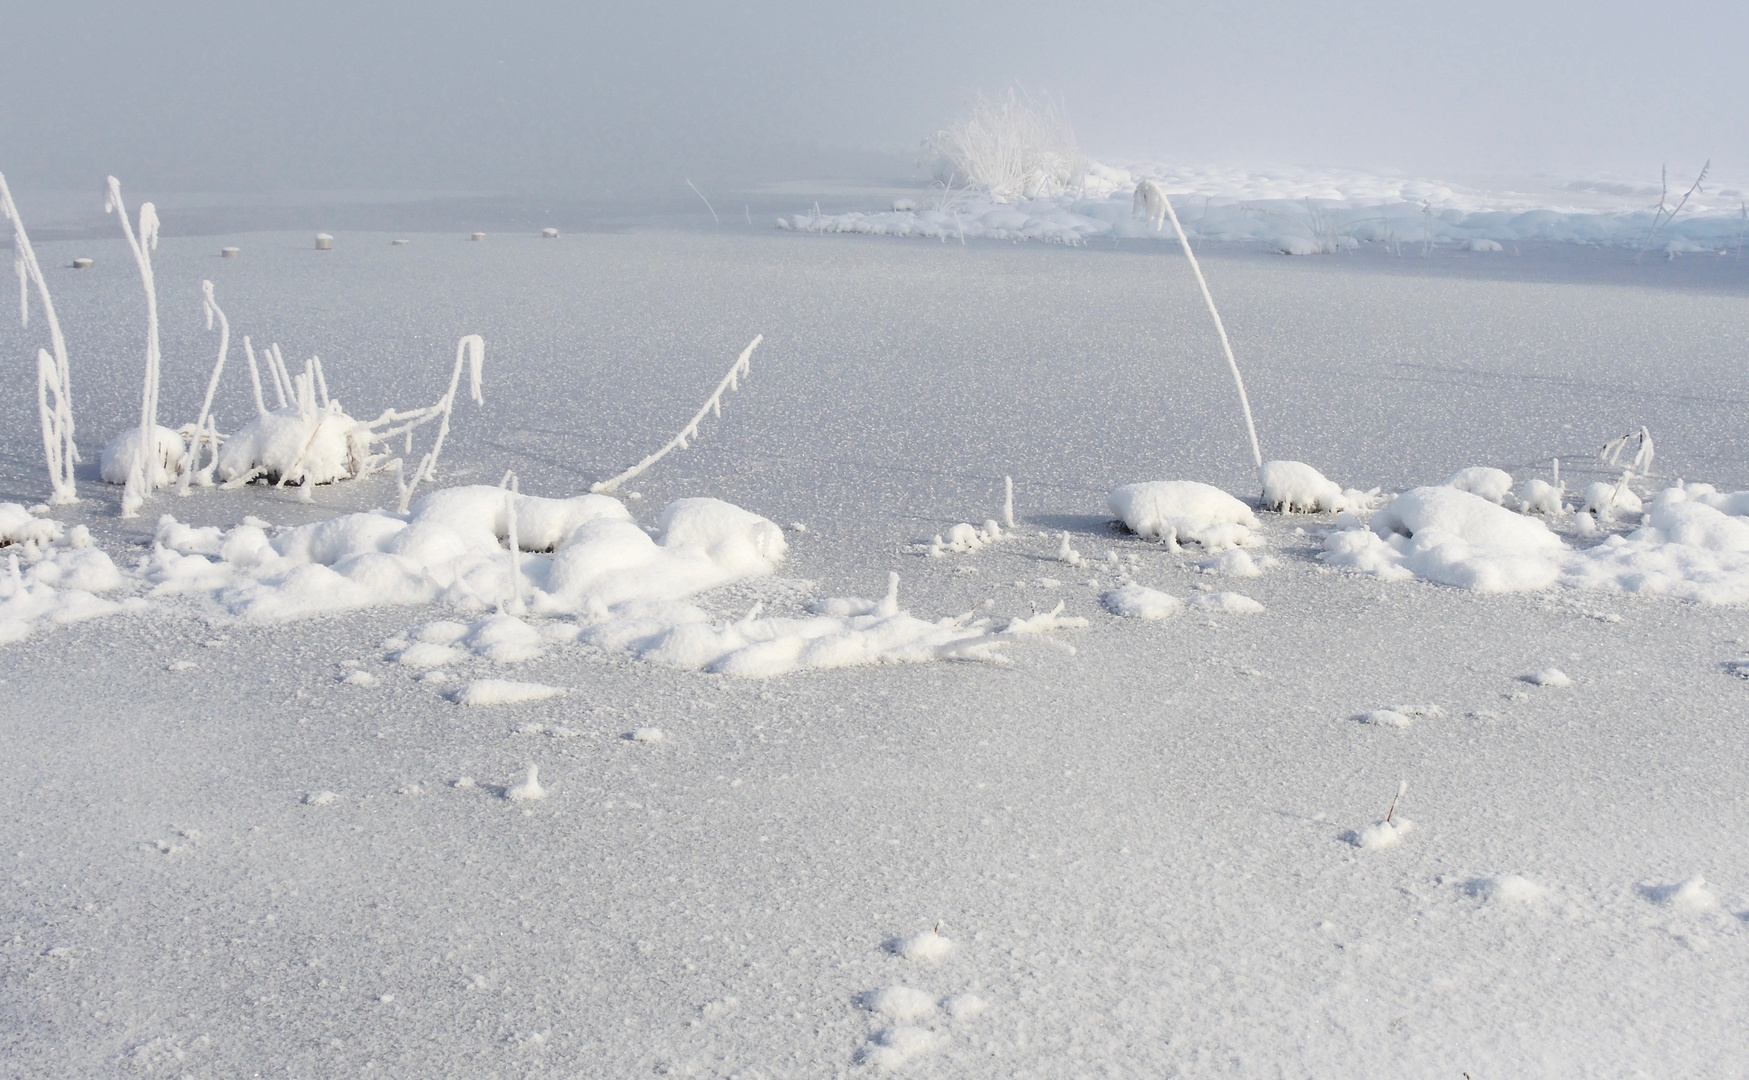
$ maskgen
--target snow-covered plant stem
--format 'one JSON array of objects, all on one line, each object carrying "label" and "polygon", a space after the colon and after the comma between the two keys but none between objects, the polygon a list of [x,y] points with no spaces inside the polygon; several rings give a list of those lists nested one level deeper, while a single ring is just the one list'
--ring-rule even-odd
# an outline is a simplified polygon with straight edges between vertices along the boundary
[{"label": "snow-covered plant stem", "polygon": [[520,616],[526,612],[522,591],[521,561],[516,506],[519,483],[517,475],[508,470],[501,485],[505,490],[505,501],[507,521],[507,537],[510,555],[512,594],[508,610],[511,615]]},{"label": "snow-covered plant stem", "polygon": [[1399,786],[1396,796],[1394,797],[1387,814],[1385,821],[1388,825],[1391,823],[1396,809],[1400,800],[1406,792],[1407,784],[1407,780],[1401,780]]},{"label": "snow-covered plant stem", "polygon": [[749,373],[751,356],[764,338],[758,334],[743,351],[713,392],[686,426],[664,446],[635,465],[610,479],[593,484],[591,491],[595,493],[613,494],[626,482],[639,476],[673,450],[687,448],[689,440],[698,438],[699,426],[707,414],[714,412],[720,419],[722,398],[726,392],[738,390],[739,379]]},{"label": "snow-covered plant stem", "polygon": [[254,351],[249,336],[245,335],[244,340],[245,350],[251,376],[254,399],[259,415],[264,416],[268,411],[263,397],[260,373]]},{"label": "snow-covered plant stem", "polygon": [[[227,357],[230,334],[228,320],[214,298],[214,287],[211,281],[202,280],[203,306],[208,331],[212,329],[216,316],[221,332],[219,351],[194,428],[193,438],[184,456],[178,480],[178,495],[186,495],[192,478],[199,466],[200,449],[208,424],[212,402]],[[213,465],[217,465],[218,447],[216,441],[211,446]],[[204,486],[210,482],[211,466],[202,476]]]},{"label": "snow-covered plant stem", "polygon": [[149,253],[158,245],[159,223],[153,202],[142,203],[139,212],[139,233],[137,238],[128,218],[117,178],[112,176],[107,179],[109,196],[105,209],[118,214],[125,236],[139,268],[146,297],[148,322],[146,366],[142,395],[139,452],[122,497],[122,517],[136,516],[147,495],[157,486],[162,471],[157,452],[157,412],[160,359],[159,334],[154,275]]},{"label": "snow-covered plant stem", "polygon": [[34,284],[43,307],[53,355],[39,349],[38,366],[38,396],[46,463],[51,481],[50,504],[63,505],[77,502],[73,467],[79,459],[74,439],[74,425],[71,408],[70,375],[65,343],[55,310],[38,262],[4,176],[0,173],[0,212],[12,223],[14,235],[15,267],[19,278],[21,324],[28,328],[29,309],[28,286]]},{"label": "snow-covered plant stem", "polygon": [[1013,484],[1012,477],[1005,475],[1004,480],[1005,485],[1004,516],[1003,526],[1011,529],[1015,527],[1013,495]]},{"label": "snow-covered plant stem", "polygon": [[1192,269],[1212,318],[1237,389],[1256,467],[1261,469],[1263,463],[1248,397],[1224,325],[1207,284],[1199,263],[1168,197],[1155,181],[1145,178],[1138,184],[1134,199],[1133,212],[1140,216],[1145,216],[1156,230],[1160,228],[1163,220],[1169,220]]},{"label": "snow-covered plant stem", "polygon": [[379,438],[385,440],[402,432],[410,432],[412,428],[434,417],[440,417],[441,421],[432,449],[422,457],[410,480],[402,485],[399,509],[403,514],[408,510],[413,491],[421,480],[435,480],[434,468],[450,426],[450,419],[465,362],[470,369],[470,395],[475,404],[483,404],[481,389],[481,368],[483,356],[483,339],[478,335],[469,334],[460,339],[450,385],[445,395],[432,408],[403,416],[387,413],[375,423],[412,419],[412,423],[396,431],[382,433]]}]

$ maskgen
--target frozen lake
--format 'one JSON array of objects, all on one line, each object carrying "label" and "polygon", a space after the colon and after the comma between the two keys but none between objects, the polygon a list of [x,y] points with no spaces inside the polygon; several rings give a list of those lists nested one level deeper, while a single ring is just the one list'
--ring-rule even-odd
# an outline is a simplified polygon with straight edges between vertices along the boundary
[{"label": "frozen lake", "polygon": [[[1106,493],[1135,480],[1193,479],[1256,497],[1231,380],[1177,247],[1145,242],[1077,248],[826,236],[671,224],[563,236],[341,233],[324,253],[303,232],[165,238],[156,258],[164,332],[163,420],[193,419],[217,343],[200,321],[199,281],[211,278],[236,334],[323,359],[330,385],[355,416],[441,394],[459,334],[485,337],[485,405],[459,404],[439,481],[492,484],[514,468],[526,493],[570,496],[639,459],[678,429],[754,333],[766,335],[749,377],[699,441],[636,482],[641,522],[678,497],[713,495],[782,524],[803,522],[778,573],[704,595],[713,615],[797,610],[808,596],[880,596],[890,570],[919,616],[1064,609],[1092,625],[1011,650],[1011,666],[935,662],[743,680],[672,669],[581,646],[553,649],[508,676],[571,688],[556,701],[469,711],[384,662],[381,643],[442,613],[397,607],[270,626],[225,621],[189,598],[0,645],[0,824],[14,851],[0,896],[7,1074],[814,1076],[874,1071],[892,1057],[915,1076],[1729,1075],[1740,1066],[1749,938],[1749,685],[1725,667],[1749,652],[1745,609],[1568,591],[1497,595],[1329,572],[1306,532],[1331,520],[1264,517],[1273,569],[1236,582],[1111,527]],[[1215,244],[1201,254],[1247,380],[1265,457],[1306,460],[1346,487],[1400,491],[1475,465],[1594,481],[1603,442],[1645,424],[1657,439],[1659,475],[1749,488],[1749,263],[1549,246],[1502,254],[1284,256]],[[120,239],[38,242],[68,339],[85,466],[79,506],[56,510],[125,567],[147,554],[157,514],[230,527],[249,513],[280,526],[395,502],[391,478],[317,489],[313,506],[272,488],[156,495],[133,522],[94,476],[98,448],[136,419],[144,329],[138,276]],[[1265,612],[1118,620],[1099,606],[1106,554],[1137,555],[1137,579],[1187,598],[1207,585],[1252,596]],[[0,501],[46,496],[34,408],[21,374],[0,405]],[[1004,475],[1014,477],[1020,536],[976,554],[930,560],[905,548],[998,514]],[[1390,851],[1363,851],[1343,837],[1382,818],[1401,779],[1416,831]],[[939,961],[904,959],[889,943],[937,926],[956,945]],[[251,410],[239,364],[218,396],[221,431]],[[549,796],[526,807],[498,797],[534,761]],[[0,328],[0,355],[29,358],[41,334]],[[1398,705],[1414,719],[1406,730],[1355,719]],[[348,660],[381,678],[374,688],[341,684]],[[1554,665],[1573,686],[1534,686],[1522,677]],[[1063,531],[1093,566],[1056,561]]]}]

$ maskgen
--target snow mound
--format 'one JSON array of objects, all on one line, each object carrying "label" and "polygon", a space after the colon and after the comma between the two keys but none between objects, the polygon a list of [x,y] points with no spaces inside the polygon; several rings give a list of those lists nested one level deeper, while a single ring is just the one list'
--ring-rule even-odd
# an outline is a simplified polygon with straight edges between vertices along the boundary
[{"label": "snow mound", "polygon": [[1276,565],[1275,560],[1266,555],[1255,561],[1248,552],[1239,548],[1232,548],[1197,564],[1199,569],[1205,573],[1244,578],[1253,578],[1261,576],[1264,568]]},{"label": "snow mound", "polygon": [[937,558],[952,554],[963,554],[974,553],[1005,538],[1004,532],[994,519],[986,519],[981,529],[965,522],[958,523],[950,528],[945,539],[939,534],[929,543],[912,545],[908,550],[915,554],[921,554]]},{"label": "snow mound", "polygon": [[1545,896],[1547,891],[1544,887],[1524,877],[1513,874],[1507,874],[1474,879],[1464,884],[1465,891],[1477,898],[1491,903],[1510,904],[1526,904],[1534,902]]},{"label": "snow mound", "polygon": [[1362,850],[1373,851],[1388,849],[1399,845],[1406,836],[1414,830],[1414,823],[1407,818],[1378,822],[1348,836],[1349,842]]},{"label": "snow mound", "polygon": [[968,1019],[978,1015],[988,1008],[987,1002],[974,993],[966,992],[950,996],[941,1003],[944,1009],[953,1019]]},{"label": "snow mound", "polygon": [[1181,600],[1162,591],[1131,583],[1105,593],[1101,601],[1109,611],[1118,616],[1151,620],[1164,619],[1182,610],[1184,606]]},{"label": "snow mound", "polygon": [[339,797],[336,793],[330,790],[306,793],[302,800],[304,804],[314,806],[323,806],[330,805],[338,801]]},{"label": "snow mound", "polygon": [[1520,512],[1527,514],[1541,514],[1547,516],[1559,516],[1563,511],[1563,489],[1539,478],[1531,478],[1520,486],[1518,496]]},{"label": "snow mound", "polygon": [[1599,481],[1591,484],[1587,487],[1581,512],[1594,514],[1600,521],[1614,521],[1620,516],[1637,516],[1644,511],[1642,500],[1624,484]]},{"label": "snow mound", "polygon": [[922,1028],[902,1025],[882,1030],[870,1038],[870,1045],[863,1050],[862,1061],[883,1070],[897,1069],[915,1058],[937,1051],[950,1041],[948,1036]]},{"label": "snow mound", "polygon": [[1164,540],[1174,548],[1181,543],[1197,543],[1210,553],[1262,544],[1252,533],[1260,524],[1249,507],[1221,489],[1191,481],[1157,481],[1127,485],[1112,492],[1107,503],[1112,513],[1140,537]]},{"label": "snow mound", "polygon": [[634,730],[630,736],[631,740],[640,743],[651,744],[665,741],[666,736],[660,729],[653,727],[641,727]]},{"label": "snow mound", "polygon": [[916,961],[936,962],[946,957],[954,949],[954,941],[932,930],[930,930],[896,941],[893,945],[893,951],[903,958]]},{"label": "snow mound", "polygon": [[563,696],[567,693],[566,689],[538,683],[490,679],[482,679],[473,681],[452,694],[452,700],[461,705],[474,706],[517,704],[550,699]]},{"label": "snow mound", "polygon": [[1449,477],[1444,486],[1471,493],[1499,506],[1511,492],[1514,480],[1510,474],[1497,468],[1477,466],[1463,469]]},{"label": "snow mound", "polygon": [[[107,483],[124,486],[139,465],[141,444],[140,429],[136,426],[112,438],[103,448],[100,458],[100,476]],[[177,476],[186,447],[182,436],[175,430],[160,426],[155,429],[155,458],[151,463],[153,473],[147,486],[147,490],[169,486]]]},{"label": "snow mound", "polygon": [[106,554],[92,546],[85,525],[66,528],[60,521],[34,516],[16,503],[0,503],[0,538],[9,548],[0,567],[0,645],[22,640],[44,624],[69,624],[145,607],[145,602],[135,597],[117,601],[96,595],[121,589],[127,580]]},{"label": "snow mound", "polygon": [[936,1013],[937,1005],[933,996],[923,991],[901,985],[895,985],[868,992],[861,997],[861,1004],[865,1009],[891,1021],[906,1023],[926,1018]]},{"label": "snow mound", "polygon": [[1718,895],[1707,886],[1704,878],[1698,875],[1678,884],[1644,887],[1642,891],[1649,899],[1684,913],[1697,914],[1718,910],[1722,904]]},{"label": "snow mound", "polygon": [[1410,728],[1414,722],[1412,716],[1404,712],[1392,709],[1376,709],[1365,714],[1360,718],[1361,722],[1376,726],[1404,729]]},{"label": "snow mound", "polygon": [[1262,504],[1265,509],[1286,513],[1331,513],[1363,509],[1369,500],[1367,493],[1350,490],[1346,492],[1309,464],[1296,461],[1273,461],[1264,463],[1259,472],[1262,488]]},{"label": "snow mound", "polygon": [[1566,545],[1539,520],[1522,516],[1472,493],[1444,486],[1415,488],[1396,497],[1390,505],[1372,516],[1370,530],[1346,529],[1328,535],[1321,558],[1329,564],[1368,572],[1386,580],[1404,580],[1411,576],[1481,592],[1525,591],[1547,588],[1559,578]]},{"label": "snow mound", "polygon": [[1249,597],[1233,592],[1214,592],[1200,595],[1192,599],[1189,604],[1190,608],[1198,611],[1231,614],[1259,614],[1265,611],[1264,605]]},{"label": "snow mound", "polygon": [[1564,688],[1573,686],[1573,680],[1558,668],[1550,667],[1545,668],[1525,677],[1525,680],[1537,686],[1553,688]]},{"label": "snow mound", "polygon": [[325,484],[361,475],[370,456],[369,429],[340,410],[335,402],[330,408],[309,412],[292,405],[256,416],[227,437],[217,456],[217,474],[228,484],[259,477],[276,483],[283,478],[297,484]]},{"label": "snow mound", "polygon": [[530,763],[524,780],[520,783],[510,787],[503,793],[506,799],[515,802],[526,802],[544,799],[547,793],[538,781],[538,766]]}]

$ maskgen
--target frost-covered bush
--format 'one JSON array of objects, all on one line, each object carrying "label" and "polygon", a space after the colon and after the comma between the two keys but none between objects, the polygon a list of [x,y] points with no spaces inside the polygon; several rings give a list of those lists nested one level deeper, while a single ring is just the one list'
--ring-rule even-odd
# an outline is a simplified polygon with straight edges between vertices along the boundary
[{"label": "frost-covered bush", "polygon": [[1078,148],[1066,116],[1048,99],[1040,105],[1010,90],[1006,99],[991,100],[979,95],[965,119],[931,135],[924,142],[925,151],[936,156],[936,179],[987,194],[997,203],[1058,195],[1084,186],[1089,164]]}]

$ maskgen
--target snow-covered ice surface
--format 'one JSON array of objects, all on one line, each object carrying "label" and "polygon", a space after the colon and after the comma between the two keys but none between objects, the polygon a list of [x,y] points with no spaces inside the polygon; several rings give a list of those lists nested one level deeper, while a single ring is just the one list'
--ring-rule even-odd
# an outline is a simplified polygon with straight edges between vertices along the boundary
[{"label": "snow-covered ice surface", "polygon": [[[764,230],[645,230],[467,241],[463,229],[405,244],[345,231],[321,254],[302,235],[251,234],[245,259],[218,260],[222,238],[165,238],[156,256],[165,334],[165,422],[192,419],[211,359],[198,280],[217,279],[234,329],[322,359],[357,416],[440,392],[439,358],[467,331],[487,339],[486,405],[458,407],[438,485],[493,485],[512,467],[531,496],[575,497],[667,439],[755,332],[767,335],[750,378],[694,445],[637,480],[629,520],[658,533],[664,506],[714,497],[788,529],[780,563],[689,595],[707,624],[866,617],[896,571],[906,611],[1084,628],[1015,636],[1008,665],[936,661],[743,679],[667,666],[587,640],[588,611],[508,615],[436,598],[259,622],[211,589],[149,595],[159,513],[175,514],[188,552],[241,526],[264,534],[395,504],[392,477],[317,487],[312,505],[270,488],[157,495],[129,522],[97,474],[100,447],[137,418],[140,302],[119,242],[39,243],[45,266],[92,254],[93,270],[48,270],[72,355],[84,502],[32,515],[46,491],[33,400],[0,397],[1,523],[21,531],[19,582],[70,594],[38,568],[93,551],[92,619],[39,621],[0,651],[0,830],[8,837],[0,932],[8,1075],[845,1075],[891,1067],[915,1076],[1238,1075],[1733,1075],[1749,1050],[1737,1020],[1749,1003],[1749,694],[1746,608],[1592,586],[1491,593],[1333,568],[1325,542],[1367,522],[1261,512],[1228,374],[1176,251],[850,240]],[[1658,436],[1658,473],[1715,486],[1580,536],[1572,515],[1540,516],[1567,550],[1626,563],[1603,536],[1705,540],[1723,564],[1738,492],[1749,488],[1741,367],[1749,310],[1745,264],[1525,245],[1522,256],[1358,254],[1308,262],[1209,243],[1200,253],[1243,366],[1266,452],[1360,489],[1411,492],[1478,465],[1539,479],[1558,456],[1572,509],[1606,440],[1645,424]],[[1255,577],[1210,576],[1199,544],[1178,551],[1115,526],[1106,499],[1124,485],[1177,479],[1214,485],[1250,507]],[[917,541],[1000,515],[1004,474],[1015,478],[1016,528],[949,558],[914,554]],[[1105,598],[1132,585],[1185,603],[1171,618],[1121,618]],[[455,697],[492,682],[567,689],[563,696],[467,709]],[[1358,847],[1405,779],[1400,843]],[[245,378],[220,386],[220,431],[253,414]],[[35,338],[6,322],[0,352],[28,358]],[[1354,721],[1377,710],[1414,719],[1407,728]],[[1560,690],[1523,681],[1553,667],[1572,680]],[[1134,591],[1135,613],[1174,606]]]}]

